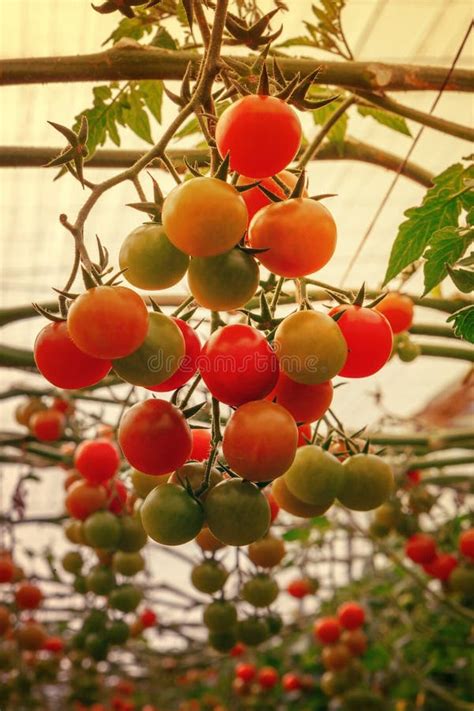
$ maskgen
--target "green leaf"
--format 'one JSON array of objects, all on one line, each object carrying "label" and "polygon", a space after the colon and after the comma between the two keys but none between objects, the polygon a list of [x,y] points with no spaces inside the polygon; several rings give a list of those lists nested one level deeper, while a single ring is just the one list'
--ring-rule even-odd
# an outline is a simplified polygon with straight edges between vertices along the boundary
[{"label": "green leaf", "polygon": [[474,291],[474,269],[469,269],[459,268],[454,269],[448,266],[447,270],[453,282],[458,289],[463,293],[469,294]]},{"label": "green leaf", "polygon": [[398,233],[392,248],[388,266],[383,286],[399,274],[403,269],[421,257],[434,232],[444,227],[457,226],[461,208],[460,199],[451,196],[463,188],[463,177],[466,169],[459,163],[451,166],[433,180],[434,185],[428,189],[420,206],[408,209],[405,213],[407,219],[399,227]]},{"label": "green leaf", "polygon": [[146,106],[155,119],[160,123],[162,119],[163,82],[159,81],[149,80],[146,80],[138,82],[138,86],[145,102]]},{"label": "green leaf", "polygon": [[364,656],[364,666],[370,671],[379,671],[389,666],[391,655],[383,645],[375,643],[371,645],[370,645]]},{"label": "green leaf", "polygon": [[102,46],[110,42],[114,44],[124,38],[129,38],[137,41],[141,39],[152,31],[153,27],[152,18],[148,23],[143,16],[138,16],[133,18],[125,18],[120,21],[117,27],[102,44]]},{"label": "green leaf", "polygon": [[474,343],[474,305],[469,305],[450,315],[447,320],[449,322],[453,322],[454,333],[460,337],[471,343]]},{"label": "green leaf", "polygon": [[429,244],[423,256],[426,260],[424,267],[424,296],[445,278],[448,273],[447,267],[453,265],[462,257],[469,245],[474,239],[474,229],[467,236],[461,235],[460,231],[457,227],[449,226],[436,231],[432,236]]},{"label": "green leaf", "polygon": [[310,523],[312,527],[318,528],[321,530],[327,529],[331,527],[331,524],[327,517],[323,515],[322,516],[318,516],[311,519]]},{"label": "green leaf", "polygon": [[308,539],[311,531],[307,528],[293,528],[283,533],[282,537],[285,541],[289,542],[298,540],[303,541]]},{"label": "green leaf", "polygon": [[153,144],[151,133],[149,117],[143,107],[143,100],[138,91],[132,89],[128,96],[130,107],[123,112],[124,119],[126,123],[133,132],[148,143]]},{"label": "green leaf", "polygon": [[402,117],[387,111],[378,108],[362,106],[358,106],[357,110],[360,115],[364,117],[369,116],[379,123],[405,135],[410,136],[412,135],[405,119]]},{"label": "green leaf", "polygon": [[158,27],[155,35],[149,45],[152,46],[170,50],[178,50],[178,44],[168,32],[165,28],[160,26]]},{"label": "green leaf", "polygon": [[[342,144],[345,138],[348,122],[347,111],[338,119],[327,135],[327,139],[331,142],[338,144]],[[315,124],[323,126],[340,105],[341,101],[335,101],[325,106],[313,111],[313,120]]]}]

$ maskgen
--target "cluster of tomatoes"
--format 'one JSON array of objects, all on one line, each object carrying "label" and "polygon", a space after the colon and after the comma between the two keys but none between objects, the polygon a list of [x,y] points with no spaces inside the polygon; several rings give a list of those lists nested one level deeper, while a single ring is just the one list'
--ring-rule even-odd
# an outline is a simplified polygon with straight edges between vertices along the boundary
[{"label": "cluster of tomatoes", "polygon": [[467,599],[472,599],[474,595],[474,529],[471,528],[462,532],[459,537],[458,546],[458,556],[452,553],[439,551],[437,547],[436,539],[430,534],[418,532],[409,537],[405,545],[405,553],[408,558],[422,567],[426,574],[443,582],[447,590],[459,594]]},{"label": "cluster of tomatoes", "polygon": [[[207,466],[190,470],[194,433],[182,410],[167,399],[153,397],[126,409],[120,422],[118,440],[129,466],[163,484],[150,491],[140,510],[144,530],[157,542],[175,546],[197,537],[205,524],[214,537],[226,545],[248,545],[265,535],[270,522],[269,502],[259,487],[274,481],[273,496],[282,508],[298,516],[311,517],[326,511],[336,499],[353,510],[368,510],[380,505],[389,495],[394,481],[390,467],[374,454],[362,451],[342,462],[317,443],[298,448],[302,440],[311,440],[311,423],[322,418],[330,406],[333,394],[332,380],[336,375],[359,378],[378,372],[391,356],[394,334],[408,329],[413,316],[413,305],[408,298],[392,293],[378,303],[364,307],[362,293],[351,303],[342,303],[327,313],[313,310],[303,298],[299,310],[282,319],[250,313],[259,326],[233,322],[214,331],[202,348],[198,336],[188,322],[192,311],[180,319],[147,309],[144,299],[129,287],[104,284],[97,268],[82,295],[65,295],[71,300],[66,317],[44,327],[37,337],[34,350],[38,370],[55,386],[69,390],[95,385],[112,370],[124,381],[158,392],[177,391],[198,371],[214,400],[234,409],[223,434],[221,467],[210,467],[218,454],[219,441]],[[216,130],[217,148],[236,173],[235,185],[227,183],[223,165],[215,176],[195,176],[177,185],[164,200],[158,221],[138,227],[125,240],[120,251],[119,264],[131,286],[147,290],[165,289],[177,283],[187,272],[190,291],[196,304],[216,312],[242,309],[260,288],[259,264],[281,279],[301,279],[323,267],[335,252],[337,227],[329,211],[304,191],[304,180],[284,170],[298,151],[302,130],[294,110],[273,96],[252,96],[230,106],[219,119]],[[252,142],[269,143],[268,111],[274,112],[271,152],[251,151]],[[157,480],[173,474],[170,481]]]},{"label": "cluster of tomatoes", "polygon": [[15,417],[18,423],[28,428],[33,437],[42,442],[51,442],[59,440],[62,436],[68,423],[68,418],[74,413],[74,404],[70,401],[58,396],[53,398],[48,405],[44,399],[36,397],[29,398],[25,400],[16,408]]},{"label": "cluster of tomatoes", "polygon": [[79,631],[72,638],[73,649],[81,651],[96,661],[107,658],[110,647],[125,644],[130,636],[138,636],[145,628],[156,626],[157,618],[153,610],[145,608],[129,623],[123,619],[123,615],[134,613],[142,601],[143,591],[132,580],[145,569],[145,561],[140,551],[146,545],[147,537],[139,517],[133,511],[135,496],[124,481],[117,476],[120,464],[119,453],[114,443],[105,437],[93,440],[85,440],[75,448],[71,463],[73,467],[68,470],[65,482],[66,491],[65,506],[71,518],[65,525],[65,533],[68,540],[82,547],[84,554],[78,549],[67,551],[62,560],[62,567],[68,573],[74,576],[73,589],[80,594],[91,593],[99,600],[106,598],[107,608],[92,610]]},{"label": "cluster of tomatoes", "polygon": [[252,695],[257,696],[266,691],[279,687],[284,693],[294,696],[298,693],[305,692],[310,692],[314,687],[314,680],[312,676],[308,674],[301,674],[294,672],[287,672],[280,676],[278,670],[272,666],[263,666],[259,668],[254,664],[249,662],[241,662],[236,665],[234,672],[235,676],[232,685],[233,691],[242,696]]},{"label": "cluster of tomatoes", "polygon": [[36,617],[43,601],[43,593],[40,587],[33,581],[26,579],[21,568],[15,564],[10,553],[3,551],[0,555],[0,586],[4,603],[0,605],[0,673],[2,680],[0,687],[0,704],[17,701],[29,695],[36,683],[55,681],[58,672],[61,657],[65,644],[61,636],[49,634],[47,627]]},{"label": "cluster of tomatoes", "polygon": [[361,668],[357,661],[366,652],[368,643],[367,636],[363,630],[366,615],[363,607],[357,603],[352,601],[343,604],[338,608],[337,615],[318,618],[314,624],[314,636],[317,642],[323,645],[321,652],[321,662],[326,670],[320,680],[321,689],[328,696],[336,696],[351,688],[361,681]]}]

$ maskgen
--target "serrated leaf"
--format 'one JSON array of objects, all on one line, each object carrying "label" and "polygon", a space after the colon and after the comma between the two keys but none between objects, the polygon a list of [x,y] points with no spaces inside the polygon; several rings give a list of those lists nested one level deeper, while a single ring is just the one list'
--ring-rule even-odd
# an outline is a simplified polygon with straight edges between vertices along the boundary
[{"label": "serrated leaf", "polygon": [[463,293],[468,294],[474,292],[474,270],[468,269],[458,268],[454,269],[448,266],[448,273],[456,287]]},{"label": "serrated leaf", "polygon": [[150,122],[147,114],[143,107],[142,100],[139,94],[136,90],[132,90],[128,97],[130,108],[126,109],[123,116],[126,123],[133,132],[148,143],[153,144],[153,140],[151,134]]},{"label": "serrated leaf", "polygon": [[406,122],[405,118],[379,108],[361,106],[357,106],[357,110],[360,115],[364,117],[370,117],[379,123],[398,132],[408,136],[412,135]]},{"label": "serrated leaf", "polygon": [[376,643],[371,645],[364,655],[364,666],[370,671],[378,671],[388,667],[391,660],[391,655],[385,647],[378,643]]},{"label": "serrated leaf", "polygon": [[429,244],[423,255],[426,260],[424,267],[424,296],[445,278],[448,273],[447,267],[453,265],[462,257],[469,245],[474,240],[474,231],[469,235],[462,237],[457,227],[448,226],[436,231],[432,236]]},{"label": "serrated leaf", "polygon": [[116,146],[120,146],[121,144],[120,136],[116,124],[116,120],[115,112],[109,111],[106,115],[106,128],[109,136],[112,141]]},{"label": "serrated leaf", "polygon": [[470,343],[474,343],[474,305],[469,305],[455,312],[448,317],[447,322],[453,322],[453,327],[455,335],[462,338]]},{"label": "serrated leaf", "polygon": [[444,227],[457,226],[461,208],[460,199],[450,199],[452,195],[463,188],[464,166],[459,163],[451,166],[444,171],[433,180],[434,185],[428,189],[420,206],[408,209],[404,213],[407,218],[399,227],[397,236],[393,244],[383,285],[385,285],[406,267],[420,258],[429,243],[434,232]]},{"label": "serrated leaf", "polygon": [[142,95],[146,106],[155,119],[160,123],[162,119],[163,84],[161,81],[149,80],[139,81],[138,86]]}]

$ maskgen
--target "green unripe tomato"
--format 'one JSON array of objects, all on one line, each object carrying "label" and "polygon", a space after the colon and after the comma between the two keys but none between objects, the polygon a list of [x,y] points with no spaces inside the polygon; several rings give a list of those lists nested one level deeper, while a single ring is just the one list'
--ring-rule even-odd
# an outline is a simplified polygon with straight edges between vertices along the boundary
[{"label": "green unripe tomato", "polygon": [[109,603],[112,608],[120,610],[121,612],[128,613],[134,611],[140,603],[142,599],[142,594],[141,590],[133,586],[134,585],[125,584],[113,590],[109,597]]},{"label": "green unripe tomato", "polygon": [[340,503],[352,510],[361,511],[367,511],[378,507],[390,497],[394,487],[394,476],[391,467],[377,455],[360,453],[346,459],[342,465],[343,475],[338,495]]},{"label": "green unripe tomato", "polygon": [[211,594],[220,590],[221,590],[225,583],[229,574],[222,564],[212,561],[206,561],[194,567],[191,572],[191,581],[195,588],[201,592]]},{"label": "green unripe tomato", "polygon": [[255,607],[268,607],[277,598],[279,591],[278,584],[269,575],[263,574],[259,574],[246,582],[243,586],[241,592],[242,598],[247,602]]},{"label": "green unripe tomato", "polygon": [[79,574],[82,568],[83,564],[83,559],[81,555],[78,551],[69,551],[64,555],[62,559],[62,563],[63,569],[67,572],[74,574]]},{"label": "green unripe tomato", "polygon": [[119,518],[112,513],[107,511],[99,511],[90,515],[86,520],[84,524],[84,534],[87,543],[94,548],[112,550],[116,548],[121,536],[121,528]]},{"label": "green unripe tomato", "polygon": [[141,520],[139,516],[125,516],[121,518],[121,533],[119,542],[117,548],[122,551],[130,553],[137,552],[143,548],[147,541],[147,535],[143,527]]},{"label": "green unripe tomato", "polygon": [[237,624],[237,636],[238,640],[249,646],[256,646],[267,640],[270,635],[270,631],[265,620],[255,617],[251,617],[240,621]]},{"label": "green unripe tomato", "polygon": [[130,635],[130,630],[128,624],[122,620],[114,620],[106,630],[106,637],[109,643],[113,645],[120,645],[125,643],[128,639]]},{"label": "green unripe tomato", "polygon": [[158,313],[150,313],[148,331],[144,341],[134,352],[127,356],[113,361],[113,367],[116,373],[124,380],[134,385],[147,387],[156,386],[169,379],[177,370],[185,354],[185,345],[183,335],[174,321],[166,315]]},{"label": "green unripe tomato", "polygon": [[204,625],[212,632],[223,632],[234,628],[237,622],[237,611],[234,605],[228,602],[219,600],[211,603],[204,609],[203,616]]},{"label": "green unripe tomato", "polygon": [[238,248],[234,248],[228,252],[212,257],[198,257],[191,259],[188,272],[188,284],[191,292],[198,304],[205,308],[216,311],[226,311],[240,308],[252,298],[258,288],[259,278],[259,269],[256,261],[251,255]]},{"label": "green unripe tomato", "polygon": [[143,556],[139,552],[133,553],[128,553],[120,551],[117,551],[114,555],[112,563],[114,570],[122,575],[130,577],[135,575],[144,569],[145,563]]},{"label": "green unripe tomato", "polygon": [[87,590],[97,595],[107,595],[112,591],[115,586],[115,577],[113,571],[107,567],[98,565],[91,569],[86,577],[86,582]]},{"label": "green unripe tomato", "polygon": [[235,630],[225,630],[227,631],[218,632],[210,631],[209,633],[208,642],[211,647],[217,651],[222,653],[226,653],[230,651],[234,646],[237,641],[237,638]]},{"label": "green unripe tomato", "polygon": [[178,283],[184,275],[188,267],[189,257],[178,249],[169,241],[161,224],[154,223],[142,225],[129,234],[122,244],[119,256],[120,269],[127,269],[124,275],[128,282],[139,288],[147,290],[154,290],[165,289]]},{"label": "green unripe tomato", "polygon": [[175,484],[167,483],[152,490],[143,503],[140,512],[144,529],[150,537],[157,542],[166,545],[180,545],[193,539],[200,531],[204,522],[204,516],[202,508],[198,501],[191,497],[183,487]]},{"label": "green unripe tomato", "polygon": [[342,478],[342,465],[336,457],[317,445],[307,445],[298,449],[293,463],[284,475],[285,483],[291,494],[307,504],[325,506],[329,507],[337,496]]}]

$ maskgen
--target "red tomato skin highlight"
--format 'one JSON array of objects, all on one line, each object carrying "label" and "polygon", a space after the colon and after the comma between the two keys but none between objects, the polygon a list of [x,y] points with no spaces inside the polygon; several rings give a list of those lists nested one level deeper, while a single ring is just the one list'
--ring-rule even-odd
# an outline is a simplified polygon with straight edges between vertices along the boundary
[{"label": "red tomato skin highlight", "polygon": [[213,396],[223,403],[236,408],[247,402],[264,398],[273,388],[277,382],[279,371],[278,360],[273,350],[262,333],[253,327],[242,324],[230,324],[213,333],[202,349],[199,368],[204,381]]},{"label": "red tomato skin highlight", "polygon": [[192,446],[191,430],[180,410],[167,401],[156,399],[151,399],[133,406],[124,414],[120,423],[118,439],[124,455],[131,466],[146,474],[155,475],[165,474],[178,468],[184,464],[189,457]]},{"label": "red tomato skin highlight", "polygon": [[219,119],[216,126],[216,142],[221,157],[225,157],[230,151],[230,169],[251,178],[263,178],[272,176],[287,167],[296,155],[300,146],[302,133],[299,119],[295,111],[283,101],[275,97],[259,95],[250,95],[241,98],[226,109]]},{"label": "red tomato skin highlight", "polygon": [[385,317],[373,309],[350,305],[339,305],[329,311],[329,317],[342,311],[343,315],[338,319],[337,323],[346,341],[348,348],[348,355],[345,363],[338,375],[342,377],[349,377],[358,378],[370,376],[379,371],[389,359],[392,351],[393,341],[393,334],[389,323]]},{"label": "red tomato skin highlight", "polygon": [[109,373],[111,368],[111,362],[103,359],[94,358],[82,352],[73,342],[68,333],[66,321],[47,324],[38,334],[34,346],[34,354],[36,365],[43,376],[51,383],[57,387],[64,389],[77,389],[90,386],[97,383]]}]

